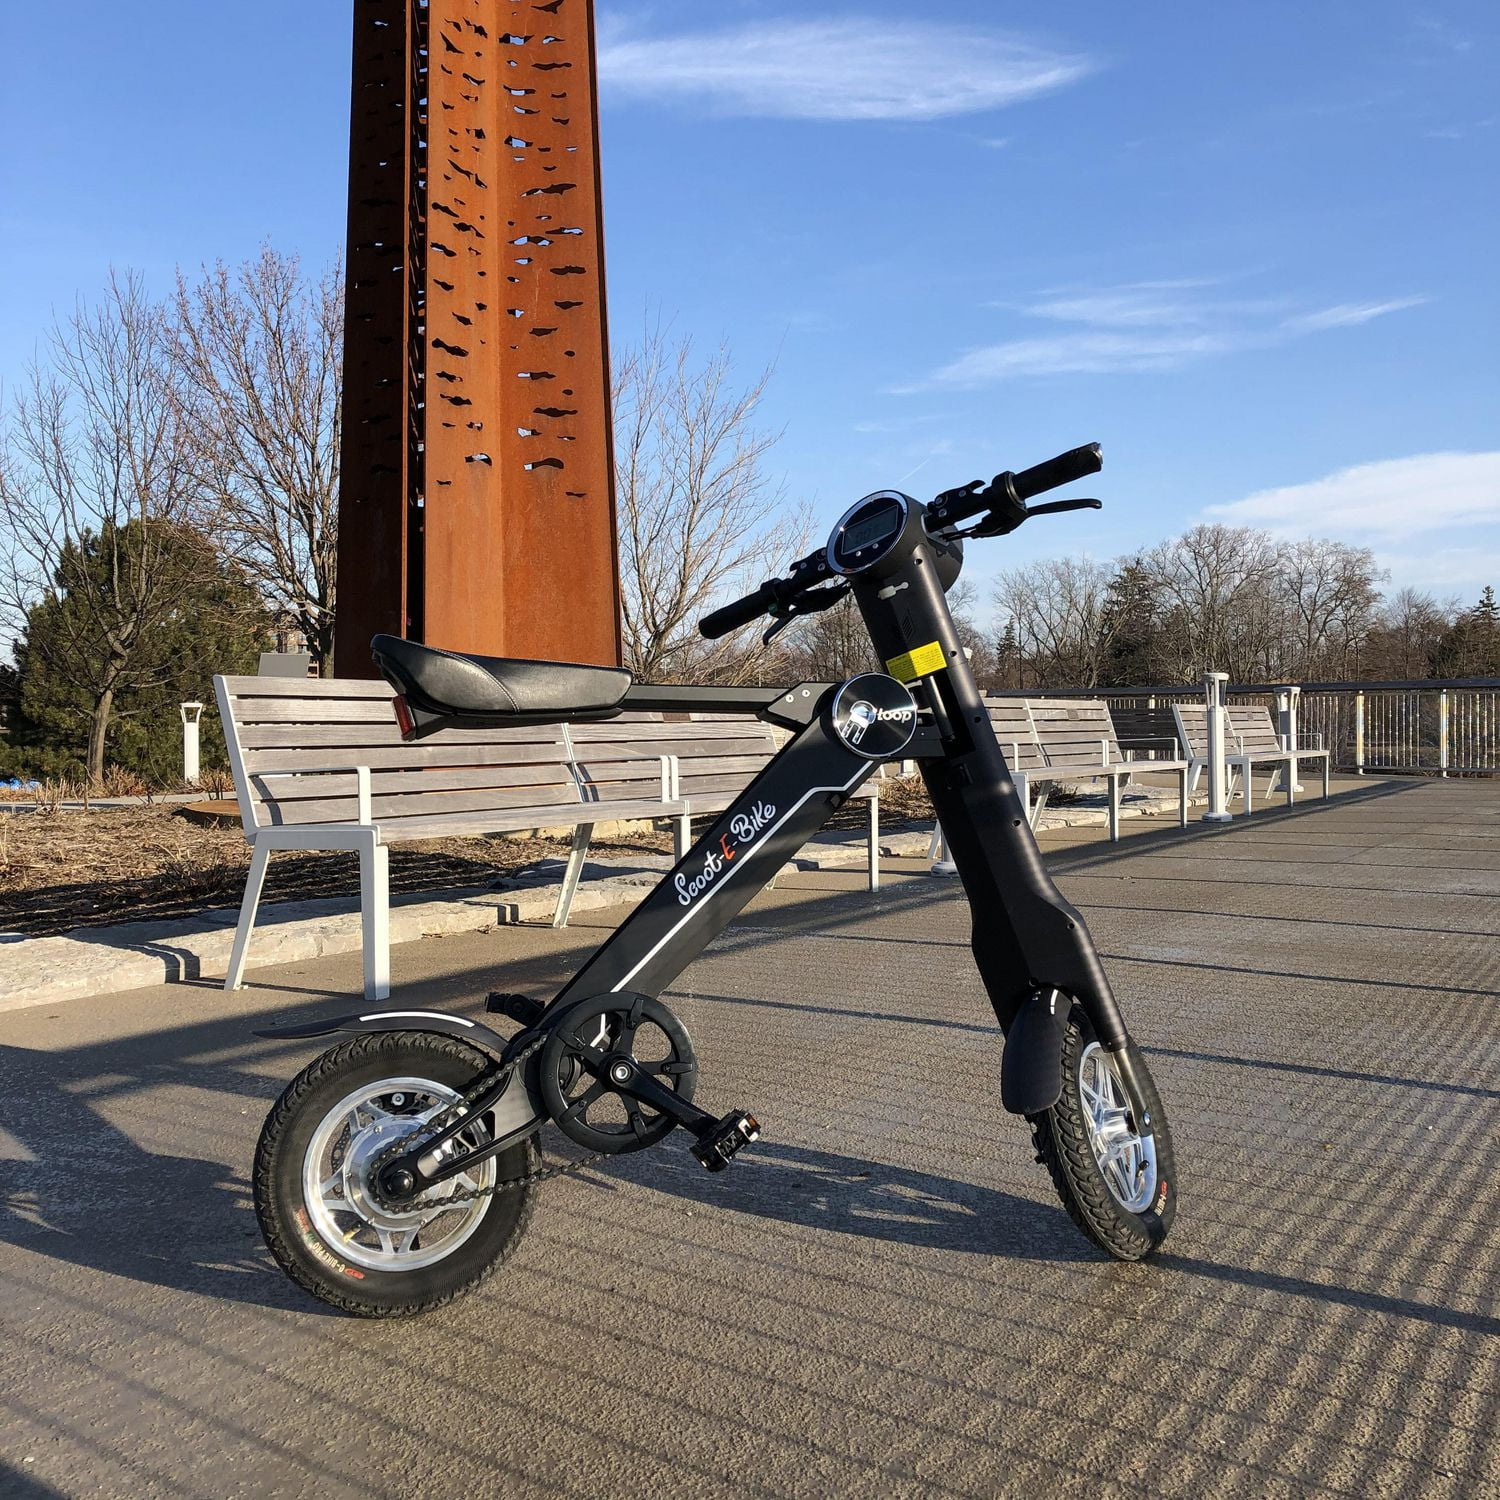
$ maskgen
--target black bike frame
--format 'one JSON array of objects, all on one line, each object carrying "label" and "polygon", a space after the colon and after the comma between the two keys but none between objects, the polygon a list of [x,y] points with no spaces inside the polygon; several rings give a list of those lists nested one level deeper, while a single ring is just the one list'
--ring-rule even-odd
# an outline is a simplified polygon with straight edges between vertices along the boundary
[{"label": "black bike frame", "polygon": [[[879,576],[852,579],[854,596],[879,655],[908,684],[922,712],[916,736],[901,756],[917,760],[973,912],[972,950],[998,1022],[1007,1033],[1026,999],[1059,991],[1082,1004],[1099,1039],[1129,1076],[1134,1048],[1081,914],[1065,900],[1049,876],[949,613],[934,548],[916,524],[912,540]],[[873,772],[876,764],[849,749],[830,724],[831,684],[802,684],[791,690],[636,686],[621,706],[639,709],[708,708],[748,712],[793,731],[791,739],[553,999],[525,1033],[533,1037],[556,1021],[571,1002],[618,991],[658,997]],[[482,1150],[442,1158],[442,1147],[468,1124],[458,1120],[427,1143],[413,1166],[426,1184],[451,1176],[531,1132],[545,1120],[529,1086],[513,1072],[471,1103],[471,1114],[496,1109],[496,1136]]]}]

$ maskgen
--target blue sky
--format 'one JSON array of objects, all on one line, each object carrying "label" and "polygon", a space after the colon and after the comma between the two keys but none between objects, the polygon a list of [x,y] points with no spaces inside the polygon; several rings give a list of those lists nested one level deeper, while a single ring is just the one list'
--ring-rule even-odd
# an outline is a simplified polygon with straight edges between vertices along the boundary
[{"label": "blue sky", "polygon": [[[785,433],[775,455],[791,494],[810,497],[827,520],[867,490],[894,485],[920,495],[1097,438],[1105,444],[1104,513],[1038,525],[974,558],[976,576],[1028,556],[1072,550],[1110,557],[1213,518],[1326,534],[1373,547],[1394,579],[1468,597],[1500,577],[1500,297],[1495,269],[1500,243],[1500,9],[1489,3],[1156,4],[931,1],[926,5],[600,0],[606,236],[613,339],[626,342],[650,319],[731,350],[745,378],[774,361],[764,420]],[[75,2],[62,49],[53,12],[10,4],[0,22],[6,81],[0,99],[0,378],[12,381],[56,309],[99,287],[109,264],[137,267],[164,289],[176,265],[249,256],[263,237],[321,262],[342,244],[349,26],[347,5],[267,0],[253,7]]]}]

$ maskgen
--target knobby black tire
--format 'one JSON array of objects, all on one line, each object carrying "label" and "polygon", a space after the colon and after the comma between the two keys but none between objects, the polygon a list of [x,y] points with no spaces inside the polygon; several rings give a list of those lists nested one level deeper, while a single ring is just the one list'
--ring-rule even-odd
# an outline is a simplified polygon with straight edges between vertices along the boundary
[{"label": "knobby black tire", "polygon": [[1139,1213],[1127,1210],[1112,1193],[1094,1156],[1079,1087],[1079,1071],[1083,1054],[1096,1037],[1085,1011],[1075,1003],[1071,1011],[1062,1053],[1062,1089],[1057,1103],[1043,1114],[1028,1116],[1039,1161],[1047,1167],[1062,1203],[1075,1224],[1094,1244],[1118,1260],[1137,1261],[1152,1255],[1164,1241],[1175,1217],[1177,1197],[1175,1161],[1168,1121],[1152,1077],[1138,1051],[1133,1054],[1133,1069],[1141,1094],[1130,1098],[1138,1122],[1143,1114],[1150,1119],[1156,1154],[1158,1184],[1149,1205]]},{"label": "knobby black tire", "polygon": [[[330,1109],[359,1084],[402,1075],[422,1078],[462,1093],[495,1064],[485,1054],[456,1039],[435,1033],[402,1031],[359,1035],[328,1050],[293,1079],[269,1113],[257,1143],[252,1179],[256,1213],[267,1248],[291,1279],[318,1299],[345,1312],[369,1318],[407,1317],[437,1308],[474,1289],[497,1271],[516,1247],[529,1223],[534,1205],[534,1186],[510,1189],[491,1197],[475,1231],[445,1258],[411,1271],[385,1271],[352,1265],[318,1231],[305,1203],[302,1168],[313,1134]],[[497,1154],[498,1181],[518,1179],[536,1167],[540,1158],[533,1138]]]}]

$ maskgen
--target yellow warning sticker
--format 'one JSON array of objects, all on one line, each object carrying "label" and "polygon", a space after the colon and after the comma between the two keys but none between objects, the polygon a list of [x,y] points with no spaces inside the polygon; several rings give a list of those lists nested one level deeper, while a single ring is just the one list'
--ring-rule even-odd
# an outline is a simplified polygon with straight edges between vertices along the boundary
[{"label": "yellow warning sticker", "polygon": [[890,674],[903,682],[910,682],[943,669],[947,665],[942,646],[934,641],[886,661],[885,665]]}]

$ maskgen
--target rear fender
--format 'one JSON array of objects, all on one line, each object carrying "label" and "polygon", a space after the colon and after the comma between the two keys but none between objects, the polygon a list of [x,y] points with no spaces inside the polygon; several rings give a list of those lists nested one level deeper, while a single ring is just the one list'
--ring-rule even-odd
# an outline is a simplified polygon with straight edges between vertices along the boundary
[{"label": "rear fender", "polygon": [[482,1023],[463,1017],[431,1010],[400,1009],[355,1013],[299,1025],[277,1026],[255,1030],[252,1035],[271,1040],[303,1040],[341,1032],[356,1033],[372,1033],[396,1031],[426,1031],[452,1036],[470,1043],[499,1062],[508,1043],[506,1039]]}]

